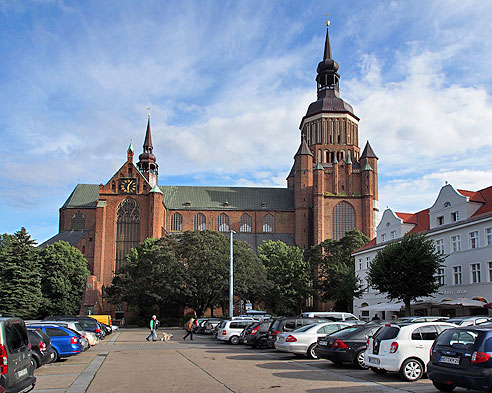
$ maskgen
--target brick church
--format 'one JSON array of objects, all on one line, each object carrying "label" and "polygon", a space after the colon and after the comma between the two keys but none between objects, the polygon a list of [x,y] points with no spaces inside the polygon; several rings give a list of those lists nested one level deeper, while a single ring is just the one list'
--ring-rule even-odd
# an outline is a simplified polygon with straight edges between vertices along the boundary
[{"label": "brick church", "polygon": [[348,230],[357,229],[373,239],[377,220],[378,196],[377,158],[368,141],[361,155],[359,145],[358,118],[349,104],[340,98],[338,64],[332,57],[327,28],[323,59],[317,66],[317,100],[310,104],[300,124],[300,146],[294,156],[294,163],[288,176],[286,188],[174,186],[158,184],[159,166],[153,151],[150,116],[147,125],[142,151],[136,163],[132,144],[128,148],[125,162],[105,184],[78,184],[60,209],[59,233],[41,246],[64,240],[79,248],[88,261],[91,273],[87,281],[81,313],[109,313],[118,318],[124,317],[126,312],[124,304],[112,305],[104,297],[104,286],[110,286],[114,275],[122,265],[129,250],[148,237],[158,238],[173,232],[208,229],[228,233],[235,230],[235,239],[248,242],[255,250],[264,240],[281,240],[287,244],[307,248],[329,238],[340,239]]}]

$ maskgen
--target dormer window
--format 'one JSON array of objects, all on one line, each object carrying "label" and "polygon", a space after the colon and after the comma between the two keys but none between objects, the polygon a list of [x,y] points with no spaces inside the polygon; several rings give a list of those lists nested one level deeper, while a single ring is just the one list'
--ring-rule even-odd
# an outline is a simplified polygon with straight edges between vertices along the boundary
[{"label": "dormer window", "polygon": [[450,207],[451,205],[452,204],[448,201],[444,203],[444,208]]},{"label": "dormer window", "polygon": [[451,214],[451,221],[454,222],[458,221],[459,219],[459,212],[457,211],[452,213]]}]

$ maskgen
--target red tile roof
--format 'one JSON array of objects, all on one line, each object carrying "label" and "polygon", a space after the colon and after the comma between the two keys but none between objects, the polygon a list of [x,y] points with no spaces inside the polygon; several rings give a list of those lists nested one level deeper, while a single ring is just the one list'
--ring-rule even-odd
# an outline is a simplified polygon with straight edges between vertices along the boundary
[{"label": "red tile roof", "polygon": [[[473,216],[477,216],[482,214],[487,213],[492,211],[492,186],[483,189],[476,192],[475,194],[479,194],[480,198],[482,198],[484,203],[473,215]],[[470,197],[470,200],[475,202],[475,200]],[[476,201],[479,202],[479,200]],[[478,195],[477,198],[478,200]]]},{"label": "red tile roof", "polygon": [[479,202],[483,203],[486,202],[486,201],[480,193],[480,191],[474,191],[462,190],[458,189],[457,191],[461,194],[467,197],[469,197],[469,200],[473,202]]}]

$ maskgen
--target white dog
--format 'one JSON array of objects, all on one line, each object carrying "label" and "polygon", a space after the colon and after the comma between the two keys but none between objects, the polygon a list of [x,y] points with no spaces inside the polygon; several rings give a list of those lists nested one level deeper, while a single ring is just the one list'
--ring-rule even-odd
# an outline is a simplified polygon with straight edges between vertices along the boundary
[{"label": "white dog", "polygon": [[173,336],[173,334],[169,334],[164,332],[163,331],[161,341],[170,341]]}]

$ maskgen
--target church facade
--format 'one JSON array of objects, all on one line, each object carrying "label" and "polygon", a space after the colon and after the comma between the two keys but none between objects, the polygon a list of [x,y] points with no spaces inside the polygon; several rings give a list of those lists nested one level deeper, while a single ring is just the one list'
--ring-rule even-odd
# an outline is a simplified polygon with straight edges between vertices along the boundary
[{"label": "church facade", "polygon": [[265,240],[277,240],[306,249],[327,239],[340,239],[348,231],[356,229],[373,238],[378,209],[378,194],[377,157],[368,142],[360,154],[358,120],[352,107],[340,97],[338,63],[332,59],[329,36],[327,28],[323,59],[317,66],[317,100],[310,104],[300,124],[300,142],[285,188],[176,186],[158,184],[159,167],[153,151],[150,118],[148,120],[142,152],[135,163],[133,145],[128,148],[125,162],[105,184],[78,184],[60,209],[59,233],[42,245],[64,240],[79,248],[88,261],[91,274],[87,282],[81,313],[108,313],[117,318],[125,317],[125,305],[112,305],[105,298],[104,288],[110,285],[114,275],[124,263],[127,252],[148,237],[158,238],[170,233],[191,230],[216,230],[226,234],[235,230],[234,239],[246,241],[255,249]]}]

